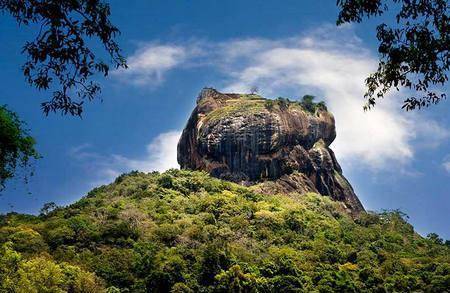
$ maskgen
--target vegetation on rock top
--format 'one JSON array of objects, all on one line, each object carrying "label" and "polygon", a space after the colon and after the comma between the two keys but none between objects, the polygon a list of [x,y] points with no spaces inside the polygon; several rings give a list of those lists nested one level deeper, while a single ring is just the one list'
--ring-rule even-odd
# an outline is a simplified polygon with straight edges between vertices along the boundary
[{"label": "vegetation on rock top", "polygon": [[316,114],[318,110],[322,110],[327,111],[327,107],[323,101],[316,103],[314,101],[315,97],[311,95],[304,95],[300,101],[292,100],[288,98],[279,97],[273,100],[272,99],[268,99],[256,94],[240,94],[238,98],[227,99],[224,106],[214,110],[207,114],[206,121],[216,121],[226,117],[228,117],[253,114],[265,111],[281,111],[291,109],[301,110],[311,114]]},{"label": "vegetation on rock top", "polygon": [[258,194],[246,187],[213,178],[203,172],[171,170],[161,174],[156,172],[148,174],[134,172],[120,176],[112,184],[94,189],[85,197],[70,206],[49,211],[39,216],[11,213],[0,218],[0,291],[7,292],[300,292],[443,292],[450,288],[450,247],[434,234],[427,238],[418,235],[400,212],[363,213],[355,220],[341,210],[340,204],[320,195],[310,194],[295,196]]}]

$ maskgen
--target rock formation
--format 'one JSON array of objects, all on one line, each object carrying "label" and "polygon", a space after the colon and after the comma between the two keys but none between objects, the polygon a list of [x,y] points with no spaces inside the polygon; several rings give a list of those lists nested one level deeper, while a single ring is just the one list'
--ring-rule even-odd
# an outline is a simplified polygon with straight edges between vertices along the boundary
[{"label": "rock formation", "polygon": [[197,100],[197,106],[193,111],[183,132],[178,145],[178,161],[182,169],[204,170],[216,177],[246,185],[255,185],[263,193],[295,193],[316,192],[342,202],[350,212],[355,213],[364,210],[352,187],[342,174],[342,170],[329,146],[336,137],[335,123],[332,115],[323,104],[304,104],[283,99],[275,100],[268,100],[256,95],[224,94],[208,88],[203,90]]}]

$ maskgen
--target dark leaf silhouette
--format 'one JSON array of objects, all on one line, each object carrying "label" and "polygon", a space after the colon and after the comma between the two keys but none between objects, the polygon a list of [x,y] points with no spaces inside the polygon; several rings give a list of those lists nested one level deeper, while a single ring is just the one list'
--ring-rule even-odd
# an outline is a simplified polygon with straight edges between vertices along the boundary
[{"label": "dark leaf silhouette", "polygon": [[379,49],[380,59],[377,71],[372,74],[366,79],[367,91],[365,95],[367,102],[365,109],[369,109],[375,105],[377,98],[383,98],[392,88],[397,89],[404,88],[417,92],[413,96],[405,98],[403,108],[407,110],[419,109],[436,103],[446,98],[446,94],[438,89],[447,83],[450,64],[450,38],[449,31],[450,25],[449,6],[448,1],[444,0],[337,0],[337,4],[341,10],[338,19],[337,24],[356,22],[362,22],[365,17],[379,16],[385,13],[390,9],[399,9],[392,24],[381,23],[377,28],[377,37],[379,41]]},{"label": "dark leaf silhouette", "polygon": [[[126,68],[126,62],[115,39],[120,32],[110,21],[110,8],[108,4],[100,0],[0,0],[0,10],[11,14],[20,25],[34,25],[39,29],[36,38],[24,44],[23,53],[27,55],[27,60],[23,67],[23,73],[29,84],[40,90],[47,90],[54,89],[51,99],[40,104],[46,116],[51,112],[59,111],[63,114],[68,114],[80,116],[83,110],[83,100],[94,100],[100,93],[101,89],[98,83],[92,80],[93,74],[98,73],[107,76],[110,68],[108,64],[112,64],[116,68]],[[94,39],[99,40],[102,46],[106,51],[110,61],[107,63],[94,54],[91,44]]]}]

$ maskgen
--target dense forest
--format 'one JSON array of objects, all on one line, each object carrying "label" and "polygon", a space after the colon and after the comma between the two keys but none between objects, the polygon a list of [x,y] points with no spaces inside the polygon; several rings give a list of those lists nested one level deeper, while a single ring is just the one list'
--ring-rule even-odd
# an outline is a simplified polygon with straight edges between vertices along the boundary
[{"label": "dense forest", "polygon": [[[205,87],[178,143],[177,159],[181,170],[146,173],[135,171],[119,176],[113,183],[95,188],[72,205],[61,207],[52,202],[45,204],[38,216],[16,213],[0,214],[0,293],[241,292],[450,292],[450,240],[445,241],[436,234],[419,235],[401,211],[366,212],[330,147],[339,131],[346,129],[348,146],[365,140],[372,143],[347,150],[356,162],[369,165],[386,160],[385,171],[398,164],[403,166],[388,173],[394,183],[407,174],[424,173],[423,178],[411,177],[406,186],[397,187],[409,196],[419,186],[440,200],[448,195],[447,177],[450,173],[449,149],[433,147],[449,141],[448,118],[439,108],[437,116],[404,116],[389,107],[397,106],[407,111],[434,106],[447,98],[450,63],[450,6],[447,0],[358,0],[316,1],[295,1],[284,5],[274,1],[156,1],[55,0],[0,0],[2,16],[2,78],[4,85],[0,106],[0,193],[13,178],[23,177],[25,185],[34,173],[35,160],[48,157],[36,170],[46,176],[29,190],[46,190],[41,199],[56,198],[53,193],[70,180],[81,185],[82,172],[66,167],[74,158],[61,155],[62,150],[82,150],[92,142],[127,143],[120,153],[135,153],[137,143],[128,132],[160,138],[185,114],[184,94],[192,92],[192,87],[207,82],[232,90],[250,90],[245,94],[226,94]],[[311,90],[325,97],[340,124],[337,132],[334,118],[323,101],[315,104],[313,95],[304,95],[300,102],[281,97],[273,101],[258,95],[258,85],[266,93]],[[96,117],[77,127],[52,118],[39,123],[41,111],[46,116],[54,113],[71,116]],[[376,108],[375,116],[359,118],[355,101],[361,100],[360,111],[373,109],[384,97],[393,102]],[[153,142],[148,145],[149,158],[169,157],[164,148]],[[438,209],[446,201],[433,203],[437,223],[448,223],[448,210]],[[167,170],[146,162],[124,166],[123,170]],[[85,112],[88,103],[105,99],[111,103],[100,112],[95,105]],[[13,83],[22,77],[35,91],[31,92]],[[28,107],[27,96],[41,101]],[[107,151],[94,156],[108,162]],[[417,170],[403,170],[413,160]],[[112,79],[104,86],[99,82],[110,75]],[[10,198],[18,198],[21,192],[10,192]],[[372,184],[372,194],[383,194]],[[432,186],[442,185],[439,191],[429,191]],[[433,144],[430,155],[423,146]],[[28,126],[36,131],[40,146]],[[92,160],[89,171],[98,167]],[[168,79],[167,87],[156,90]],[[396,105],[397,94],[404,102]],[[37,115],[30,108],[41,107]],[[333,21],[340,29],[329,28]],[[367,22],[362,28],[352,24]],[[415,158],[420,149],[421,162]]]},{"label": "dense forest", "polygon": [[39,216],[11,213],[0,217],[0,292],[270,292],[444,292],[450,288],[450,246],[434,233],[425,238],[416,233],[401,212],[362,213],[354,219],[344,211],[341,204],[326,197],[314,194],[298,195],[266,195],[255,193],[255,187],[246,187],[213,178],[203,172],[171,170],[164,173],[145,173],[133,172],[120,176],[111,184],[94,189],[79,201],[67,207],[46,206]]}]

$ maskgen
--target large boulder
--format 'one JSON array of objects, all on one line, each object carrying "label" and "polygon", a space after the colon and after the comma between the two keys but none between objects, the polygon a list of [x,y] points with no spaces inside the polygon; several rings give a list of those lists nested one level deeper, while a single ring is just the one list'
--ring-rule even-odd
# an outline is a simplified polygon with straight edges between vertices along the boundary
[{"label": "large boulder", "polygon": [[256,95],[225,94],[209,88],[203,90],[197,100],[197,106],[193,111],[183,132],[178,145],[178,161],[182,169],[204,170],[216,177],[246,185],[258,185],[262,192],[269,193],[283,192],[288,193],[316,192],[343,202],[351,212],[358,212],[364,209],[349,183],[342,174],[342,170],[329,146],[336,137],[334,117],[323,104],[303,104],[282,99],[276,100],[269,100]]}]

